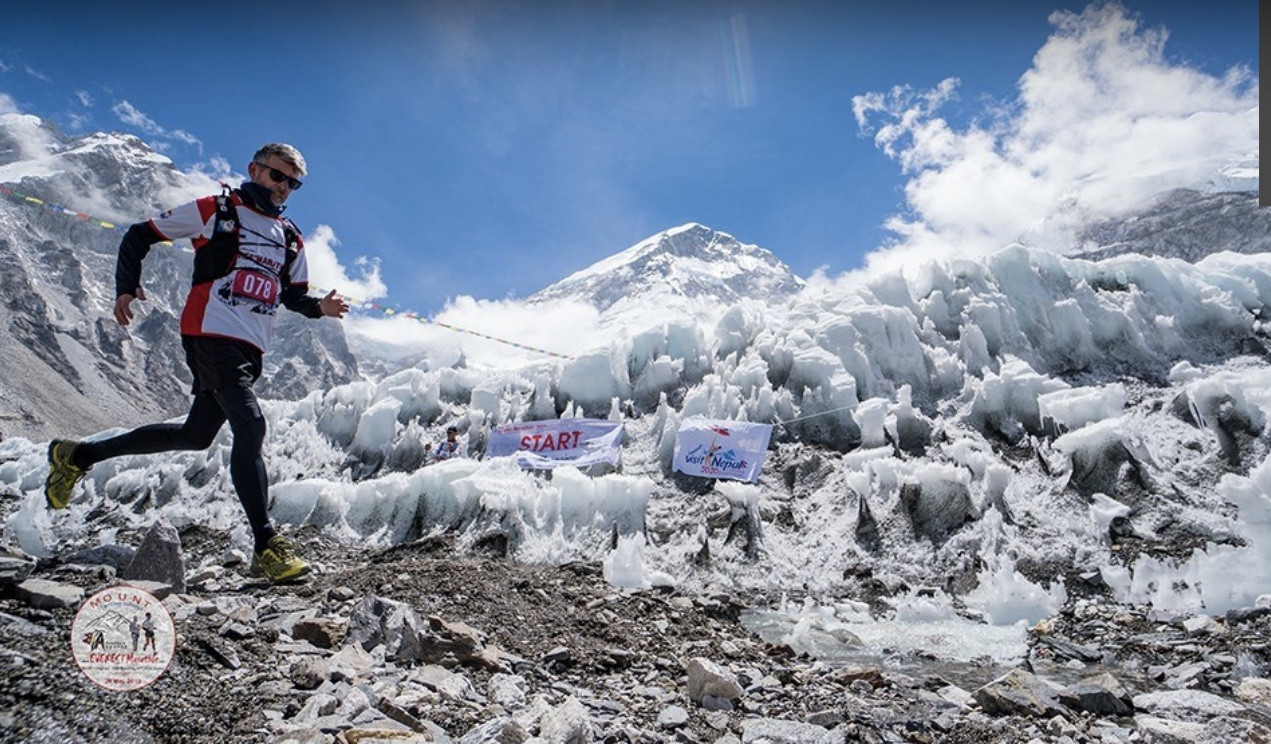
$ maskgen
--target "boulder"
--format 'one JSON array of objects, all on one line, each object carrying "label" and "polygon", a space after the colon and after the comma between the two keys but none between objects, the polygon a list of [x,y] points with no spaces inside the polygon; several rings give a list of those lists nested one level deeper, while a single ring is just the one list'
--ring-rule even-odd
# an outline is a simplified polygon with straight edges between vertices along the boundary
[{"label": "boulder", "polygon": [[120,577],[126,580],[148,580],[166,584],[172,587],[175,592],[182,593],[186,592],[185,565],[181,552],[180,536],[175,527],[166,520],[160,518],[147,532],[133,558],[121,572]]}]

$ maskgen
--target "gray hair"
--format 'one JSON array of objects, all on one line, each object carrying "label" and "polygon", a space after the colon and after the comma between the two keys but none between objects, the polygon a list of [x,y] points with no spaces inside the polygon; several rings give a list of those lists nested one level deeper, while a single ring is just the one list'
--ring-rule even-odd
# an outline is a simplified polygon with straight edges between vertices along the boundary
[{"label": "gray hair", "polygon": [[302,154],[294,146],[283,143],[269,143],[262,146],[253,156],[253,162],[262,162],[270,156],[276,156],[295,168],[300,176],[307,175],[306,163]]}]

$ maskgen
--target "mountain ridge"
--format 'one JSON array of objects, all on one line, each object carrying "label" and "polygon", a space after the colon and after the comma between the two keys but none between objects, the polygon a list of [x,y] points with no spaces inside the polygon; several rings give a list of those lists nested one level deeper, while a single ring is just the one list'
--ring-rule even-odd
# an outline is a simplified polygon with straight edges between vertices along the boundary
[{"label": "mountain ridge", "polygon": [[679,297],[691,300],[703,299],[723,305],[757,297],[776,300],[788,298],[803,288],[805,282],[771,252],[758,246],[740,242],[730,234],[712,229],[695,221],[657,233],[626,249],[594,263],[527,297],[526,302],[537,303],[561,299],[577,299],[591,304],[603,313],[618,305],[631,306],[646,301],[651,297]]}]

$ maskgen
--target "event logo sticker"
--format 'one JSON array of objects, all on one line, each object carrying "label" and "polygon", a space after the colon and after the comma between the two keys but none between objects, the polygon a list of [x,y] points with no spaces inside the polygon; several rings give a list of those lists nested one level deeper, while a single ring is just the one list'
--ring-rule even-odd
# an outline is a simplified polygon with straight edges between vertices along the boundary
[{"label": "event logo sticker", "polygon": [[164,673],[174,655],[176,636],[174,623],[166,608],[152,595],[142,589],[121,584],[101,591],[84,601],[72,624],[71,641],[73,655],[79,667],[89,679],[103,688],[114,691],[130,691],[146,687]]}]

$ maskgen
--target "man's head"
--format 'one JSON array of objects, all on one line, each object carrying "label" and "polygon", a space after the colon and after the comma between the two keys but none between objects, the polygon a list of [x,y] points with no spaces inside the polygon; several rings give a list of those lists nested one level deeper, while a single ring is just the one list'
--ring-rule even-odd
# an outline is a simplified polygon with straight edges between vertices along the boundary
[{"label": "man's head", "polygon": [[299,151],[291,145],[280,143],[270,143],[261,147],[254,155],[248,167],[248,173],[251,180],[269,191],[274,205],[281,208],[293,190],[300,188],[301,183],[299,179],[307,173],[305,160]]},{"label": "man's head", "polygon": [[447,439],[452,441],[456,439],[458,432],[456,427],[450,426],[446,430]]}]

